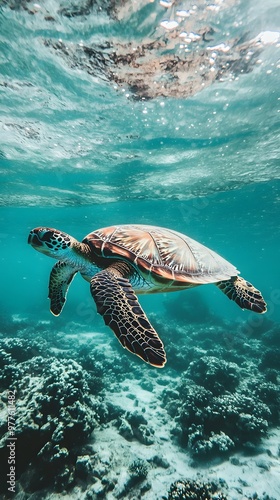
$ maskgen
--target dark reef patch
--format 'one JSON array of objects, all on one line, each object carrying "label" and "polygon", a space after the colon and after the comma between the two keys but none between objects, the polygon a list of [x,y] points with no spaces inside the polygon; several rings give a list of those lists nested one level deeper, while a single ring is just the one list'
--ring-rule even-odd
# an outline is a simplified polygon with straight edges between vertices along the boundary
[{"label": "dark reef patch", "polygon": [[[261,334],[253,331],[247,337],[240,325],[216,323],[206,315],[206,323],[184,323],[183,319],[172,323],[173,304],[166,313],[171,319],[165,324],[159,315],[152,314],[152,321],[164,340],[168,354],[168,363],[164,373],[151,369],[137,360],[132,367],[130,358],[117,343],[105,351],[103,344],[96,345],[96,341],[87,334],[80,337],[74,334],[82,329],[81,325],[71,324],[72,332],[65,336],[60,332],[51,331],[49,324],[15,320],[12,327],[7,324],[7,337],[0,338],[0,372],[1,410],[6,409],[8,389],[16,390],[17,473],[22,490],[28,495],[51,488],[52,492],[72,491],[76,486],[86,492],[86,498],[106,497],[109,491],[114,491],[115,496],[131,493],[142,495],[152,487],[150,479],[155,468],[169,469],[170,465],[165,456],[156,455],[153,446],[159,444],[155,420],[150,419],[151,412],[161,416],[168,426],[163,439],[172,439],[179,449],[191,457],[194,469],[203,460],[227,460],[236,450],[242,450],[248,454],[256,453],[263,437],[267,435],[268,430],[280,422],[280,396],[276,325],[266,323]],[[151,450],[151,458],[145,461],[139,454],[139,460],[127,462],[125,481],[121,486],[113,465],[113,458],[104,460],[93,447],[96,434],[109,428],[125,444]],[[168,498],[187,498],[189,493],[187,484],[192,484],[193,491],[199,491],[193,482],[180,481],[170,492]],[[150,398],[155,408],[141,406],[130,385],[133,379]],[[2,413],[0,424],[0,460],[6,462],[7,423]],[[224,498],[220,492],[213,493],[208,484],[204,498]],[[118,394],[130,403],[130,409],[119,403]],[[266,344],[268,338],[275,339],[275,348]],[[177,333],[171,339],[170,328]]]},{"label": "dark reef patch", "polygon": [[216,396],[222,394],[226,391],[233,392],[239,384],[240,376],[240,371],[237,364],[225,361],[212,356],[206,356],[198,359],[198,360],[191,362],[187,371],[187,375],[196,383],[211,391]]},{"label": "dark reef patch", "polygon": [[253,370],[252,364],[247,369],[211,356],[205,356],[196,361],[191,363],[189,368],[181,377],[180,381],[174,388],[164,390],[163,403],[176,423],[173,432],[183,447],[188,447],[193,458],[206,459],[216,456],[227,456],[235,449],[256,446],[271,426],[279,424],[280,420],[279,410],[280,398],[280,385],[265,381],[265,377]]},{"label": "dark reef patch", "polygon": [[[181,480],[173,483],[170,488],[167,500],[188,500],[186,499],[195,500],[227,500],[227,496],[224,495],[220,490],[220,485],[213,482],[211,483],[204,483],[192,480]],[[225,486],[224,482],[222,486]]]},{"label": "dark reef patch", "polygon": [[[74,482],[75,472],[74,466],[79,447],[88,439],[96,425],[96,415],[89,395],[88,378],[87,374],[75,360],[60,360],[50,357],[35,356],[31,359],[17,364],[14,368],[17,372],[12,385],[16,395],[16,422],[14,430],[17,452],[17,474],[23,474],[23,480],[26,484],[27,491],[35,491],[53,483],[55,490],[67,489]],[[0,428],[2,438],[0,442],[0,455],[1,463],[7,463],[7,453],[6,442],[8,435],[6,421],[1,421]],[[6,403],[7,390],[1,394],[2,405]],[[30,463],[36,464],[35,470],[31,474]],[[10,338],[7,343],[10,349],[12,340]],[[16,348],[19,344],[18,339],[15,339]],[[12,362],[9,356],[7,366]]]}]

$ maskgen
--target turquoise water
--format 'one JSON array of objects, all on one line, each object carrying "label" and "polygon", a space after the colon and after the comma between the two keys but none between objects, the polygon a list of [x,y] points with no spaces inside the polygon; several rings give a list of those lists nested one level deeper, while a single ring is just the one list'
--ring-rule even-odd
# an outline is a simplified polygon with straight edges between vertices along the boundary
[{"label": "turquoise water", "polygon": [[[203,387],[203,380],[194,380],[188,365],[206,356],[237,364],[236,373],[242,373],[246,383],[224,392],[247,397],[253,387],[270,384],[271,401],[279,398],[279,361],[266,361],[272,352],[279,353],[280,291],[279,246],[280,237],[279,100],[280,9],[278,1],[173,2],[107,2],[68,2],[49,0],[41,4],[6,0],[0,6],[0,199],[1,207],[0,224],[2,277],[1,284],[1,346],[2,392],[1,449],[6,449],[6,391],[15,386],[18,396],[18,444],[17,491],[24,490],[25,498],[37,491],[42,498],[64,491],[71,498],[167,498],[170,484],[179,479],[194,479],[199,471],[205,481],[221,476],[228,484],[228,499],[250,498],[256,491],[261,499],[264,491],[273,499],[280,490],[278,454],[270,444],[273,464],[263,470],[264,486],[257,489],[258,466],[250,463],[241,494],[237,493],[234,474],[226,469],[215,469],[210,454],[206,463],[189,467],[193,452],[191,436],[184,443],[185,421],[181,413],[185,400],[160,392],[167,387],[181,394],[184,376]],[[55,319],[49,312],[47,283],[53,262],[27,245],[28,232],[35,226],[56,227],[80,240],[89,232],[100,227],[126,223],[149,224],[171,228],[195,238],[237,266],[243,276],[260,289],[269,306],[265,317],[241,310],[212,285],[178,293],[141,296],[141,303],[164,342],[168,360],[165,370],[157,372],[121,348],[96,311],[87,283],[78,276],[71,285],[63,315]],[[43,455],[39,451],[49,442],[55,445],[50,435],[24,424],[35,418],[30,408],[39,405],[34,393],[47,394],[50,386],[27,385],[37,371],[34,359],[40,355],[46,361],[51,355],[67,372],[69,359],[79,364],[84,382],[81,405],[85,404],[85,414],[96,413],[93,433],[81,430],[81,442],[70,436],[59,441],[58,474],[51,469],[55,454]],[[268,397],[259,401],[260,414],[254,417],[267,421],[267,431],[260,431],[259,439],[270,439],[280,422]],[[155,431],[151,444],[135,431],[127,413],[137,409],[150,418]],[[125,465],[138,458],[149,463],[149,473],[135,482]],[[229,465],[234,453],[243,453],[244,435],[224,456],[219,445],[213,457]],[[157,435],[157,410],[164,400],[162,428],[167,429],[164,438]],[[93,371],[103,388],[95,394],[89,381]],[[135,434],[126,438],[120,420],[128,422]],[[39,410],[45,419],[60,420],[56,412]],[[153,457],[159,455],[170,463],[169,468],[159,467]],[[85,362],[79,349],[86,344],[92,360]],[[89,456],[92,466],[78,465],[77,456]],[[106,420],[103,413],[109,414],[118,399],[121,410]],[[231,430],[209,426],[209,432],[224,432],[232,439]],[[113,441],[114,459],[103,457]],[[32,446],[26,461],[20,447]],[[170,432],[170,420],[177,422],[177,432]],[[103,463],[107,480],[101,483]],[[36,482],[31,474],[46,477]],[[69,378],[74,377],[77,367],[70,370]],[[203,442],[210,439],[205,427]],[[62,448],[70,451],[64,460]],[[237,413],[245,413],[241,404]],[[40,442],[38,449],[31,443]],[[92,398],[89,404],[84,394]]]}]

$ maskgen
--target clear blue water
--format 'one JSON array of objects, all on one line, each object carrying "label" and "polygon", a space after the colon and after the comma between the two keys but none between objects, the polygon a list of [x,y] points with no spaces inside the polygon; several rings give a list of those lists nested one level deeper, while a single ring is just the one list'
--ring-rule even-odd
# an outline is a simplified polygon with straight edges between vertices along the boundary
[{"label": "clear blue water", "polygon": [[[28,233],[35,225],[56,227],[80,239],[94,229],[115,224],[138,223],[169,227],[186,234],[208,246],[237,266],[243,276],[260,289],[268,303],[266,320],[239,309],[214,287],[209,286],[174,294],[140,297],[147,315],[154,314],[163,320],[170,300],[169,316],[181,316],[181,306],[189,301],[202,319],[205,307],[234,334],[236,324],[249,323],[257,331],[268,319],[279,329],[280,315],[280,269],[279,265],[280,213],[279,119],[280,115],[279,75],[280,19],[279,1],[201,2],[179,2],[169,9],[159,2],[97,3],[78,2],[80,10],[70,2],[49,0],[41,4],[27,2],[5,1],[0,6],[0,205],[1,268],[1,313],[4,338],[7,325],[25,319],[33,329],[39,320],[48,321],[50,330],[64,332],[71,325],[71,332],[78,335],[82,324],[85,332],[102,332],[104,340],[112,336],[100,317],[91,313],[96,310],[89,295],[88,284],[79,277],[72,284],[62,316],[54,319],[49,313],[47,295],[48,278],[53,262],[26,245]],[[88,60],[82,47],[98,48],[104,55],[117,51],[128,53],[145,43],[165,42],[158,50],[148,50],[139,65],[119,67],[119,82],[108,76],[109,69]],[[157,59],[168,54],[175,59],[200,59],[189,71],[193,89],[186,82],[185,70],[177,77],[169,73],[153,74]],[[148,87],[143,95],[143,86],[132,87],[129,72],[139,74]],[[172,30],[166,29],[161,23],[173,21],[180,23]],[[184,32],[198,33],[198,41],[188,41]],[[201,35],[204,26],[213,28],[204,41]],[[154,79],[164,84],[167,90],[161,92]],[[185,9],[187,17],[177,15],[176,11]],[[164,338],[168,355],[168,336]],[[63,51],[54,47],[63,43]],[[191,323],[186,312],[185,324]],[[118,351],[124,358],[130,354]],[[118,72],[118,64],[110,70]],[[142,61],[150,63],[149,70]]]}]

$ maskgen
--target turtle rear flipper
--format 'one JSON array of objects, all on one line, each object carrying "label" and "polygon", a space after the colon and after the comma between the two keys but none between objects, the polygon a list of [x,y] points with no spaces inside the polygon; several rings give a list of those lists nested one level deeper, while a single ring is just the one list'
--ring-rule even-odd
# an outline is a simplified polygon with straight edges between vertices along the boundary
[{"label": "turtle rear flipper", "polygon": [[246,309],[251,310],[258,313],[265,313],[267,309],[266,304],[259,290],[258,290],[250,283],[241,277],[232,277],[231,279],[223,281],[216,283],[219,289],[230,299],[235,301],[242,309]]},{"label": "turtle rear flipper", "polygon": [[70,285],[77,271],[73,270],[73,267],[64,262],[58,261],[54,266],[51,272],[49,282],[49,293],[48,297],[51,302],[50,306],[50,310],[54,316],[59,316],[63,308],[66,301],[66,296]]},{"label": "turtle rear flipper", "polygon": [[142,309],[134,292],[129,280],[125,277],[126,273],[121,270],[121,263],[116,263],[97,273],[91,280],[91,293],[96,304],[98,313],[102,315],[105,323],[111,328],[124,348],[139,356],[146,362],[157,367],[163,367],[166,361],[166,357],[163,344]]}]

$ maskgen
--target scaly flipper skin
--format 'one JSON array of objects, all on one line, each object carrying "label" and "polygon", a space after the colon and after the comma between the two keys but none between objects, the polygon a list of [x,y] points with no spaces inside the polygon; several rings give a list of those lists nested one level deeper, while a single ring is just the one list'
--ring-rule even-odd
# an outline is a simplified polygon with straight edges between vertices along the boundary
[{"label": "scaly flipper skin", "polygon": [[58,261],[53,268],[50,275],[49,286],[49,293],[48,297],[51,302],[50,306],[50,310],[54,316],[59,316],[63,308],[66,301],[66,297],[68,289],[77,271],[74,270],[72,266],[68,265],[67,263]]},{"label": "scaly flipper skin", "polygon": [[250,283],[241,277],[234,277],[228,280],[218,282],[217,285],[222,292],[230,299],[235,301],[242,309],[247,309],[253,311],[257,313],[265,313],[267,309],[266,304],[259,290],[258,290]]},{"label": "scaly flipper skin", "polygon": [[166,356],[163,344],[158,335],[150,323],[141,307],[129,281],[125,276],[128,274],[129,266],[124,263],[116,263],[97,273],[91,280],[91,293],[96,304],[98,313],[102,315],[105,322],[113,331],[122,345],[133,353],[137,355],[146,362],[157,367],[163,367],[166,361]]}]

